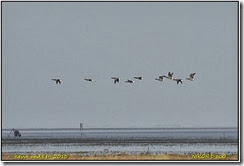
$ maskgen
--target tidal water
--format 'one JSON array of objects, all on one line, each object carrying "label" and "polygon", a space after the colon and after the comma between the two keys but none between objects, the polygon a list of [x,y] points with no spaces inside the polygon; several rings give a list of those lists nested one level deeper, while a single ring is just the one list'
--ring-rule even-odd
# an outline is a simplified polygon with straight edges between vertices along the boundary
[{"label": "tidal water", "polygon": [[238,132],[237,128],[155,128],[145,129],[146,128],[137,129],[139,128],[121,129],[110,128],[104,129],[91,128],[82,130],[76,129],[18,129],[21,133],[21,137],[14,137],[13,132],[9,136],[10,130],[8,129],[2,129],[2,152],[13,153],[33,153],[56,152],[60,153],[69,152],[80,152],[86,154],[123,153],[140,153],[144,152],[157,153],[178,153],[176,154],[185,153],[223,153],[230,154],[238,152]]}]

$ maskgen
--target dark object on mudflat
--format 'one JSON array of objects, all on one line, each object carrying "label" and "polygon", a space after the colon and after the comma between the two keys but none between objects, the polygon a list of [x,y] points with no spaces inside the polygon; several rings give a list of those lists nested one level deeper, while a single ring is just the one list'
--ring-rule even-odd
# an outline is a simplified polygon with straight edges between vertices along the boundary
[{"label": "dark object on mudflat", "polygon": [[16,136],[21,137],[21,133],[17,130],[13,128],[10,132],[8,136],[9,139],[11,137],[9,137],[12,132],[13,132],[15,137],[14,138],[18,137]]},{"label": "dark object on mudflat", "polygon": [[19,131],[18,130],[14,130],[14,136],[17,137],[17,136],[21,137],[21,135]]}]

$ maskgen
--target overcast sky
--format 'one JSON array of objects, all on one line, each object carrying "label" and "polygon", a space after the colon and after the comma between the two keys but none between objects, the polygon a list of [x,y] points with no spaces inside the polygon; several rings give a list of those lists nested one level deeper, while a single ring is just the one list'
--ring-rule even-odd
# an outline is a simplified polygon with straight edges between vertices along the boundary
[{"label": "overcast sky", "polygon": [[[237,89],[237,73],[238,49],[237,16],[238,2],[99,2],[73,2],[69,3],[59,2],[2,2],[2,128],[34,128],[79,127],[79,123],[83,122],[85,127],[237,127],[238,100]],[[161,82],[154,80],[157,76],[166,74],[170,71],[174,73],[174,78],[183,78],[183,84],[176,85],[176,81],[168,80]],[[144,76],[143,81],[135,80],[134,84],[125,83],[126,78],[131,80],[134,76]],[[194,81],[184,80],[192,71],[197,73]],[[113,84],[112,76],[118,76],[122,81],[118,84]],[[62,84],[57,86],[51,78],[62,78]],[[83,81],[86,77],[93,78],[94,82]]]}]

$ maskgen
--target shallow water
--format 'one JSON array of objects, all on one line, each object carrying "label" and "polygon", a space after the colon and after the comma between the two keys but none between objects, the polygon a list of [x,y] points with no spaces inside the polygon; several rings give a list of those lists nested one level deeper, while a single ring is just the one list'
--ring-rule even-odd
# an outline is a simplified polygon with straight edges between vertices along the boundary
[{"label": "shallow water", "polygon": [[[10,135],[11,139],[8,138],[9,130],[2,130],[2,151],[9,153],[27,153],[64,152],[82,152],[85,154],[123,153],[139,153],[143,152],[158,153],[175,153],[179,154],[184,153],[224,153],[226,154],[238,152],[238,143],[237,145],[238,136],[237,129],[231,128],[217,128],[213,129],[88,129],[81,131],[77,129],[72,129],[66,130],[62,129],[44,130],[46,129],[38,130],[25,130],[27,129],[20,130],[22,136],[15,139],[13,139],[14,135]],[[208,143],[203,143],[203,140],[208,140]],[[39,140],[39,142],[31,142],[34,140]],[[170,141],[177,139],[177,142]],[[98,140],[106,141],[104,142],[99,142]],[[228,139],[228,143],[224,141]],[[91,140],[88,143],[87,140]],[[184,141],[188,140],[187,143]]]},{"label": "shallow water", "polygon": [[[71,129],[67,130],[63,129],[51,129],[53,130],[47,129],[38,130],[32,129],[25,129],[19,130],[23,136],[17,138],[20,139],[37,139],[58,138],[62,139],[65,138],[103,138],[119,138],[123,139],[128,138],[147,138],[145,139],[152,138],[182,138],[182,139],[186,138],[193,139],[191,138],[200,139],[237,139],[238,133],[236,128],[215,128],[187,129],[173,128],[175,129],[86,129],[81,131],[78,129]],[[2,130],[2,138],[7,140],[10,130]],[[11,134],[12,139],[14,134]]]}]

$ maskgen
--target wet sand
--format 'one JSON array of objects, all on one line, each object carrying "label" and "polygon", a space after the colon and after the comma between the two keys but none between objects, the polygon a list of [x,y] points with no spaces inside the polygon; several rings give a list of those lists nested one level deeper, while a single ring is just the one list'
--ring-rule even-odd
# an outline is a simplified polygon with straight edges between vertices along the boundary
[{"label": "wet sand", "polygon": [[238,139],[226,139],[228,138],[222,139],[195,139],[169,138],[138,138],[128,139],[122,138],[124,139],[118,138],[120,139],[110,138],[60,138],[56,138],[36,139],[38,138],[32,139],[22,139],[17,138],[15,139],[11,138],[13,139],[2,139],[2,144],[24,144],[29,143],[33,144],[46,143],[73,143],[92,144],[100,144],[98,145],[105,144],[119,144],[138,143],[187,143],[238,143]]}]

